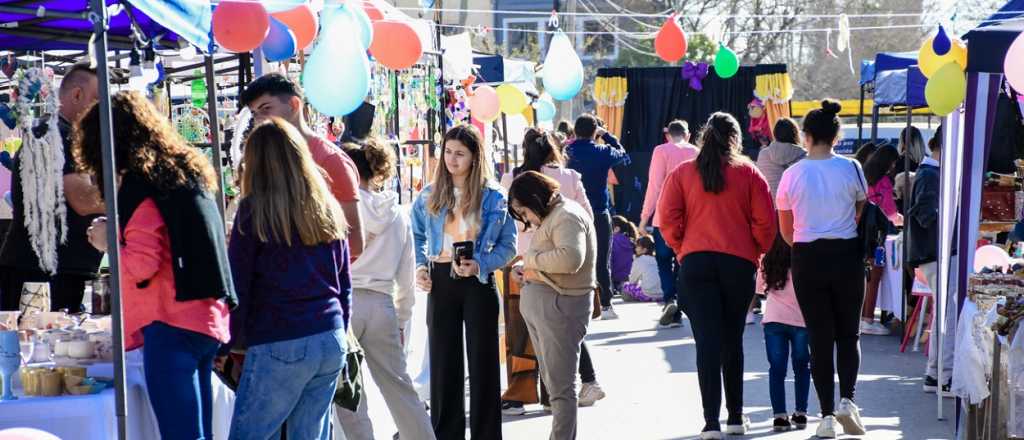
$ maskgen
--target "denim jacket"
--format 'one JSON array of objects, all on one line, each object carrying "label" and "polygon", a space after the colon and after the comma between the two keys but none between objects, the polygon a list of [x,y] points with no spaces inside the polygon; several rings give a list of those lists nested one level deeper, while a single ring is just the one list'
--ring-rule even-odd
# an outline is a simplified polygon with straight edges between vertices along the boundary
[{"label": "denim jacket", "polygon": [[[474,242],[474,260],[480,265],[480,272],[477,277],[481,283],[486,284],[491,274],[508,263],[516,255],[516,226],[507,209],[507,198],[502,188],[496,182],[488,182],[482,199],[481,228]],[[443,239],[443,229],[448,213],[445,208],[435,216],[429,213],[427,204],[432,187],[428,185],[418,196],[412,207],[412,222],[416,263],[417,267],[430,265],[442,251]]]}]

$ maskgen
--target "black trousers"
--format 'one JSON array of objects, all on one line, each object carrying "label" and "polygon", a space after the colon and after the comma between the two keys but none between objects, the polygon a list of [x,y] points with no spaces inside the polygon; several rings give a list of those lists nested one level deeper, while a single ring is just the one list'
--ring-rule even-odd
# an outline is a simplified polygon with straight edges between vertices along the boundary
[{"label": "black trousers", "polygon": [[602,213],[594,213],[595,232],[597,239],[597,250],[596,273],[597,280],[600,290],[600,302],[602,307],[610,307],[613,294],[611,278],[610,257],[610,250],[612,243],[612,229],[611,214],[606,211]]},{"label": "black trousers", "polygon": [[0,310],[11,311],[19,310],[23,284],[29,282],[47,282],[50,286],[51,310],[56,312],[66,308],[71,314],[81,312],[85,285],[87,281],[95,279],[95,276],[88,276],[69,274],[59,274],[52,276],[35,271],[29,271],[12,267],[0,267]]},{"label": "black trousers", "polygon": [[[860,245],[856,239],[844,240],[821,239],[808,243],[795,243],[792,253],[792,274],[795,293],[808,330],[811,349],[811,373],[820,404],[822,416],[833,415],[835,410],[834,375],[838,369],[840,397],[853,400],[860,363],[859,330],[861,310],[864,300],[865,273]],[[836,353],[836,361],[832,360],[834,349]]]},{"label": "black trousers", "polygon": [[682,259],[678,273],[677,300],[681,308],[691,321],[696,348],[696,359],[701,397],[705,420],[710,428],[719,428],[722,388],[724,383],[726,406],[730,420],[736,420],[742,414],[743,402],[743,373],[744,369],[743,340],[746,312],[754,294],[755,286],[755,264],[745,259],[727,254],[712,252],[699,252],[687,255]]},{"label": "black trousers", "polygon": [[466,353],[470,380],[470,437],[475,440],[501,440],[501,400],[498,340],[498,319],[499,301],[493,278],[485,285],[480,283],[476,277],[455,279],[451,277],[451,264],[434,264],[431,274],[432,287],[428,297],[428,336],[430,363],[431,417],[434,430],[438,440],[460,440],[466,438],[463,324],[465,324]]}]

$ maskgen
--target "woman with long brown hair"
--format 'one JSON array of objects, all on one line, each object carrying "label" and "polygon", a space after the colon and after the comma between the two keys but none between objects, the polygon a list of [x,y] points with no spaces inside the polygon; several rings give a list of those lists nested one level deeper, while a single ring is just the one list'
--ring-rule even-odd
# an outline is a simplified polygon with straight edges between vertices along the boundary
[{"label": "woman with long brown hair", "polygon": [[[164,115],[160,114],[144,96],[137,92],[119,92],[111,98],[115,162],[120,183],[117,193],[121,224],[120,253],[126,350],[143,349],[144,369],[149,396],[162,436],[169,439],[212,438],[212,367],[218,348],[229,339],[228,314],[236,300],[224,243],[224,227],[216,205],[210,195],[218,186],[213,167],[200,151],[190,146],[180,137]],[[74,149],[78,168],[97,177],[103,174],[98,106],[93,106],[77,124]],[[100,218],[89,229],[90,242],[101,251],[107,250],[105,219]]]},{"label": "woman with long brown hair", "polygon": [[234,410],[230,437],[241,439],[270,438],[285,424],[288,439],[330,439],[330,407],[346,350],[345,328],[349,320],[351,286],[345,216],[299,131],[284,119],[273,117],[256,126],[247,138],[243,160],[242,193],[229,250],[239,306],[232,314],[232,348],[246,348],[246,356]]},{"label": "woman with long brown hair", "polygon": [[740,154],[742,132],[736,118],[726,113],[714,113],[707,120],[701,138],[701,151],[696,160],[682,163],[667,178],[656,210],[664,237],[679,259],[678,285],[682,293],[677,301],[691,322],[696,346],[696,358],[705,422],[701,439],[723,439],[719,418],[723,381],[728,415],[726,433],[743,435],[748,430],[749,420],[743,413],[743,336],[746,312],[755,292],[755,272],[760,256],[770,248],[777,231],[769,184],[753,163]]},{"label": "woman with long brown hair", "polygon": [[[494,181],[489,152],[476,128],[460,125],[449,130],[444,137],[443,160],[439,162],[433,184],[424,189],[414,203],[412,211],[418,286],[428,292],[428,332],[431,374],[431,416],[437,439],[465,439],[464,355],[469,359],[471,432],[473,440],[497,440],[501,438],[500,372],[498,349],[498,299],[493,272],[507,264],[515,254],[516,228],[507,211],[507,201],[501,187]],[[463,354],[463,323],[468,347]]]}]

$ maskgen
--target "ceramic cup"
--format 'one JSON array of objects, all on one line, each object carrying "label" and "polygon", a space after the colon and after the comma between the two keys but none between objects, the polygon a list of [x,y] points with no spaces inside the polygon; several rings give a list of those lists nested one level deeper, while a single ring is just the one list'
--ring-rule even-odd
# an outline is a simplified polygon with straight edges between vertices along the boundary
[{"label": "ceramic cup", "polygon": [[67,355],[72,358],[81,359],[86,359],[94,357],[95,351],[95,343],[89,340],[74,340],[67,343]]}]

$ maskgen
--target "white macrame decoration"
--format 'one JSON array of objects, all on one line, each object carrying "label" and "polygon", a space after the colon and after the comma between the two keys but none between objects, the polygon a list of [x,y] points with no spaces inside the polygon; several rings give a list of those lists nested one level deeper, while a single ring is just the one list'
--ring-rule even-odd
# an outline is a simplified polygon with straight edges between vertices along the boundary
[{"label": "white macrame decoration", "polygon": [[[63,184],[64,148],[58,125],[59,99],[53,85],[53,72],[49,69],[31,68],[20,72],[18,79],[17,118],[22,144],[20,155],[20,177],[22,185],[24,217],[32,248],[39,260],[40,268],[46,273],[55,274],[58,266],[57,248],[66,241],[67,223]],[[41,107],[39,123],[46,126],[45,134],[40,138],[34,137],[33,128],[36,120],[33,109]]]}]

